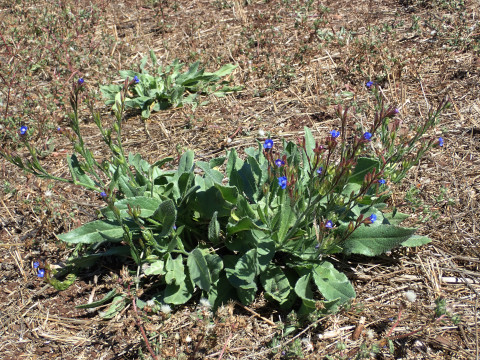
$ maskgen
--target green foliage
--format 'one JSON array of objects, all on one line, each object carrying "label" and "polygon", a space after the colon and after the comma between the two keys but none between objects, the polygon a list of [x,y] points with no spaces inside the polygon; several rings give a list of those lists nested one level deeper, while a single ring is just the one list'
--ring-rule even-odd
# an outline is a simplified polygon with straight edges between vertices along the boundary
[{"label": "green foliage", "polygon": [[[131,83],[130,91],[126,95],[124,104],[127,109],[132,108],[141,110],[142,118],[149,118],[151,113],[173,107],[180,107],[186,104],[191,105],[194,109],[198,104],[198,96],[210,94],[221,97],[230,92],[241,90],[241,87],[228,87],[228,81],[220,81],[220,79],[230,74],[238,66],[227,64],[212,74],[199,68],[200,63],[196,62],[191,65],[186,72],[180,72],[185,65],[177,59],[170,65],[157,67],[157,59],[153,51],[150,51],[150,58],[155,72],[152,76],[145,68],[148,58],[141,59],[140,71],[126,70],[120,70],[120,75],[125,81]],[[123,86],[113,84],[100,87],[103,96],[107,99],[106,104],[115,107],[122,101],[121,97]],[[138,83],[133,80],[138,78]],[[207,103],[202,101],[202,105]]]},{"label": "green foliage", "polygon": [[[352,132],[352,142],[346,142],[346,134],[333,131],[323,139],[316,140],[308,127],[299,143],[284,140],[281,147],[270,139],[244,151],[241,157],[234,148],[223,156],[206,161],[195,161],[193,151],[186,151],[175,164],[171,157],[150,164],[138,154],[125,155],[121,143],[122,116],[132,84],[126,82],[114,109],[116,120],[110,129],[104,129],[97,113],[93,117],[111,154],[109,161],[99,164],[84,145],[79,128],[77,109],[78,98],[83,82],[74,86],[72,97],[72,143],[79,156],[73,154],[67,158],[72,179],[68,181],[102,192],[106,206],[99,211],[103,217],[57,237],[64,242],[87,248],[85,256],[73,255],[63,272],[89,266],[102,256],[129,256],[137,266],[135,281],[139,287],[155,282],[156,293],[151,300],[158,305],[182,305],[194,297],[204,297],[215,308],[232,298],[250,304],[260,291],[284,309],[298,308],[300,314],[318,314],[333,312],[355,297],[355,292],[347,277],[334,266],[333,254],[377,256],[398,246],[417,246],[427,243],[430,239],[414,235],[415,229],[399,226],[407,216],[396,211],[386,212],[389,193],[387,181],[399,181],[422,154],[434,145],[433,140],[416,147],[412,140],[394,147],[395,134],[387,136],[386,123],[391,122],[396,113],[392,108],[385,109],[380,99],[374,123],[368,133]],[[125,307],[132,298],[124,293],[111,293],[101,303],[112,300],[111,306],[100,314],[105,318],[111,318]],[[55,179],[40,166],[34,149],[25,142],[33,158],[26,163],[8,154],[3,156],[28,171]],[[428,129],[435,125],[439,114],[447,106],[444,101],[417,130],[413,138],[419,140]],[[197,90],[198,82],[187,82],[199,73],[195,64],[186,74],[179,74],[178,66],[171,69],[177,79]],[[385,156],[379,157],[371,152],[370,141],[373,136],[386,149]],[[338,109],[343,132],[346,128],[347,110]],[[213,79],[230,72],[230,68],[217,71]]]}]

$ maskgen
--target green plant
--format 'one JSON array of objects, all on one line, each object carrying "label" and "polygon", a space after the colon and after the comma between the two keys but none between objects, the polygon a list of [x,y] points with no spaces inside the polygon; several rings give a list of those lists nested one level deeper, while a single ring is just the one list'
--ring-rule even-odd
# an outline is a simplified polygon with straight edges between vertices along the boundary
[{"label": "green plant", "polygon": [[[156,304],[184,304],[193,297],[205,297],[214,308],[234,297],[248,305],[261,289],[267,298],[288,310],[298,301],[300,314],[333,312],[356,296],[353,287],[345,275],[335,268],[333,254],[377,256],[397,246],[417,246],[430,242],[428,238],[414,235],[415,229],[398,226],[408,216],[388,209],[385,202],[389,196],[388,181],[399,182],[426,151],[436,144],[434,139],[422,141],[427,131],[435,125],[447,102],[443,101],[414,132],[411,137],[397,137],[396,108],[385,106],[375,86],[372,90],[377,99],[375,119],[369,129],[348,130],[348,108],[338,108],[341,128],[316,141],[311,131],[305,127],[305,135],[296,143],[284,140],[280,148],[270,137],[255,148],[247,148],[242,159],[234,148],[221,157],[195,163],[193,151],[186,151],[174,167],[174,158],[166,158],[149,165],[139,154],[125,154],[122,145],[121,127],[127,95],[134,83],[126,81],[114,107],[116,120],[110,129],[103,128],[99,114],[92,116],[113,156],[106,162],[99,164],[83,142],[79,126],[78,102],[84,84],[81,78],[73,87],[71,97],[73,112],[70,117],[72,131],[69,136],[77,153],[67,158],[72,179],[63,179],[50,175],[41,165],[34,148],[29,145],[27,128],[21,136],[33,159],[25,161],[5,150],[0,153],[14,164],[38,176],[75,183],[100,193],[107,205],[101,210],[102,218],[57,237],[65,242],[78,246],[65,268],[55,275],[47,265],[45,278],[58,288],[64,288],[74,281],[74,274],[79,268],[91,265],[103,256],[131,257],[136,267],[124,281],[128,289],[133,281],[137,288],[154,283],[157,291],[151,300]],[[82,307],[95,307],[111,301],[111,306],[100,314],[105,318],[113,317],[134,299],[126,293],[113,290],[104,299]],[[57,278],[70,272],[69,276],[63,283]],[[87,251],[83,256],[79,252],[82,248]],[[371,151],[373,142],[378,150]]]},{"label": "green plant", "polygon": [[[199,62],[193,63],[186,72],[180,73],[185,64],[176,60],[170,65],[164,67],[158,66],[156,57],[153,51],[150,51],[150,58],[155,71],[155,75],[150,75],[145,69],[148,58],[143,58],[140,65],[140,72],[129,70],[120,70],[120,76],[126,81],[130,81],[129,91],[125,95],[124,104],[125,108],[135,108],[141,110],[142,118],[149,118],[152,111],[158,111],[167,109],[171,107],[180,107],[187,103],[195,108],[198,104],[197,96],[201,94],[211,94],[220,97],[230,92],[241,90],[241,87],[227,87],[228,81],[218,82],[221,78],[230,74],[237,67],[229,63],[214,73],[209,73],[199,68]],[[106,104],[111,105],[115,108],[120,101],[123,86],[113,84],[100,87],[103,96],[107,99]],[[207,103],[202,101],[202,105]]]}]

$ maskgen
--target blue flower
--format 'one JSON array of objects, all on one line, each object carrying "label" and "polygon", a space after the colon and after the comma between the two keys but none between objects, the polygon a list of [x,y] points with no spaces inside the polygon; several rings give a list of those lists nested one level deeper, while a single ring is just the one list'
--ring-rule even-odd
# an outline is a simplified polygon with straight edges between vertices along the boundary
[{"label": "blue flower", "polygon": [[135,75],[133,79],[136,84],[140,82],[139,78]]},{"label": "blue flower", "polygon": [[43,278],[45,275],[45,270],[43,269],[39,269],[37,275],[39,278]]},{"label": "blue flower", "polygon": [[330,136],[331,134],[332,138],[336,138],[340,136],[340,132],[336,130],[332,130],[331,132],[330,130]]},{"label": "blue flower", "polygon": [[265,139],[264,145],[264,149],[271,149],[273,146],[273,140],[269,139],[267,139],[266,141]]},{"label": "blue flower", "polygon": [[286,189],[287,185],[287,177],[283,176],[278,178],[278,182],[279,186],[283,189]]},{"label": "blue flower", "polygon": [[103,190],[100,194],[100,195],[102,198],[106,198],[107,196],[107,195]]},{"label": "blue flower", "polygon": [[372,136],[373,135],[369,132],[365,132],[363,135],[363,138],[366,140],[370,140]]},{"label": "blue flower", "polygon": [[78,80],[78,84],[81,85],[84,83],[84,79],[83,78],[79,78]]},{"label": "blue flower", "polygon": [[323,172],[323,167],[321,167],[316,170],[316,171],[318,175],[321,175]]},{"label": "blue flower", "polygon": [[377,215],[373,214],[371,214],[369,218],[371,223],[374,223],[377,219]]},{"label": "blue flower", "polygon": [[441,137],[439,137],[438,141],[438,145],[441,147],[443,147],[444,143],[444,139]]},{"label": "blue flower", "polygon": [[378,183],[382,185],[385,185],[386,184],[386,180],[385,179],[382,179],[378,180]]},{"label": "blue flower", "polygon": [[370,87],[373,86],[373,82],[372,81],[368,81],[366,84],[367,89],[368,88],[372,88]]},{"label": "blue flower", "polygon": [[20,130],[20,134],[23,135],[25,135],[28,129],[28,127],[26,126],[21,126]]},{"label": "blue flower", "polygon": [[173,226],[173,230],[177,230],[177,228],[175,224]]},{"label": "blue flower", "polygon": [[61,130],[61,127],[57,127],[57,131],[60,132],[61,132],[62,128]]},{"label": "blue flower", "polygon": [[331,229],[333,226],[333,222],[330,220],[328,220],[325,225],[325,228]]},{"label": "blue flower", "polygon": [[278,167],[280,167],[286,164],[285,163],[283,160],[279,159],[278,159],[276,160],[275,161],[275,165]]},{"label": "blue flower", "polygon": [[39,261],[38,263],[37,261],[33,263],[33,268],[36,269],[40,266]]}]

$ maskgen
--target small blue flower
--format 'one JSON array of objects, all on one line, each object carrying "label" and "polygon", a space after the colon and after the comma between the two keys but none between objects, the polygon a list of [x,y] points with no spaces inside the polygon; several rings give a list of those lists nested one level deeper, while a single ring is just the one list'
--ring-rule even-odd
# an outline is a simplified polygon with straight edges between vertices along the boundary
[{"label": "small blue flower", "polygon": [[315,247],[315,249],[319,249],[320,248],[320,244],[317,244]]},{"label": "small blue flower", "polygon": [[336,138],[340,136],[340,132],[336,130],[332,130],[331,132],[330,130],[330,136],[331,134],[332,138]]},{"label": "small blue flower", "polygon": [[107,195],[103,190],[100,194],[100,195],[102,198],[106,198],[107,196]]},{"label": "small blue flower", "polygon": [[367,89],[368,88],[371,88],[373,86],[373,82],[372,81],[368,81],[366,84]]},{"label": "small blue flower", "polygon": [[43,269],[39,269],[37,275],[39,278],[43,278],[45,275],[45,270]]},{"label": "small blue flower", "polygon": [[443,147],[444,143],[444,139],[441,137],[439,137],[438,141],[438,145],[441,147]]},{"label": "small blue flower", "polygon": [[321,167],[316,170],[316,171],[318,175],[321,175],[323,172],[323,167]]},{"label": "small blue flower", "polygon": [[371,214],[369,218],[371,223],[374,223],[377,219],[377,215],[375,214]]},{"label": "small blue flower", "polygon": [[386,180],[385,179],[382,179],[378,180],[378,183],[382,185],[385,185],[386,184]]},{"label": "small blue flower", "polygon": [[283,160],[279,159],[278,159],[276,160],[275,161],[275,165],[278,167],[280,167],[286,164],[285,163]]},{"label": "small blue flower", "polygon": [[133,79],[136,84],[140,82],[139,78],[135,75]]},{"label": "small blue flower", "polygon": [[287,185],[287,177],[283,176],[278,178],[278,182],[279,186],[283,189],[286,189]]},{"label": "small blue flower", "polygon": [[173,226],[173,230],[177,230],[177,228],[175,224]]},{"label": "small blue flower", "polygon": [[369,141],[371,139],[372,135],[370,132],[365,132],[363,135],[363,137],[364,139]]},{"label": "small blue flower", "polygon": [[62,130],[61,127],[57,127],[57,131],[60,132]]},{"label": "small blue flower", "polygon": [[333,226],[333,222],[330,220],[328,220],[325,225],[325,228],[331,229]]},{"label": "small blue flower", "polygon": [[23,135],[25,135],[28,129],[28,127],[26,126],[21,126],[20,130],[20,134]]},{"label": "small blue flower", "polygon": [[265,139],[264,145],[264,149],[271,149],[273,146],[273,140],[269,139],[267,139],[266,141]]},{"label": "small blue flower", "polygon": [[81,85],[84,83],[84,79],[83,78],[79,78],[78,80],[78,84]]},{"label": "small blue flower", "polygon": [[33,263],[33,268],[36,269],[40,266],[39,261],[38,263],[37,261]]}]

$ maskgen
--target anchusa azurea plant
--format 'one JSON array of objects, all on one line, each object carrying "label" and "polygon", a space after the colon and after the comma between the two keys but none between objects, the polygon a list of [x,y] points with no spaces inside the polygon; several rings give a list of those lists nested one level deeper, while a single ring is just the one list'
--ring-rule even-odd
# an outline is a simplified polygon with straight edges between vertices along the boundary
[{"label": "anchusa azurea plant", "polygon": [[[228,93],[241,90],[241,87],[234,87],[228,86],[228,81],[219,81],[224,77],[230,74],[237,66],[228,64],[212,74],[199,69],[200,62],[196,62],[191,65],[186,72],[180,72],[185,65],[176,60],[170,65],[164,66],[159,65],[155,53],[150,50],[150,59],[155,72],[152,76],[145,68],[148,58],[142,58],[139,71],[127,70],[120,70],[120,76],[125,80],[130,79],[131,86],[125,96],[124,105],[126,109],[132,108],[139,109],[143,119],[149,118],[150,113],[174,107],[180,107],[186,104],[190,105],[194,108],[199,104],[198,97],[203,94],[212,94],[220,98]],[[103,96],[107,99],[106,104],[115,107],[120,98],[123,89],[122,85],[113,84],[100,87]],[[204,101],[202,105],[208,103]]]},{"label": "anchusa azurea plant", "polygon": [[[381,98],[377,96],[377,107],[372,124],[366,129],[360,127],[352,131],[348,125],[348,109],[337,108],[341,126],[316,139],[308,128],[304,128],[304,136],[296,141],[261,139],[256,147],[245,149],[242,157],[232,148],[224,156],[205,161],[195,161],[193,151],[186,151],[175,165],[173,158],[164,158],[151,165],[138,154],[125,155],[121,140],[122,119],[128,92],[135,83],[126,79],[115,106],[116,120],[110,129],[103,128],[99,115],[94,113],[94,119],[111,154],[109,160],[99,164],[82,141],[77,112],[80,93],[84,85],[77,82],[72,89],[71,131],[67,132],[76,152],[67,158],[72,178],[66,180],[96,192],[107,204],[100,210],[103,217],[57,237],[65,242],[78,245],[66,268],[56,274],[47,271],[46,277],[54,286],[63,288],[74,281],[74,274],[79,268],[92,265],[102,256],[118,256],[130,258],[131,274],[138,286],[155,285],[153,298],[137,300],[139,307],[147,301],[158,306],[183,304],[192,299],[206,298],[214,308],[231,299],[237,299],[246,304],[252,302],[260,291],[287,310],[298,303],[300,312],[334,311],[355,296],[355,291],[345,275],[336,268],[331,260],[334,254],[376,256],[399,246],[417,246],[429,242],[428,238],[415,235],[415,229],[401,227],[399,223],[408,216],[388,209],[385,203],[389,196],[389,184],[398,182],[429,148],[439,143],[433,138],[429,141],[426,133],[437,123],[440,113],[448,105],[445,100],[407,137],[396,135],[400,125],[395,108],[384,106]],[[132,300],[127,293],[113,290],[105,298],[82,307],[93,307],[112,301],[111,306],[101,315],[111,319]],[[35,152],[25,139],[33,160],[25,162],[8,153],[3,156],[27,171],[43,177],[50,177],[36,158]],[[67,280],[60,282],[57,277],[71,271]],[[84,255],[78,255],[83,246]]]}]

